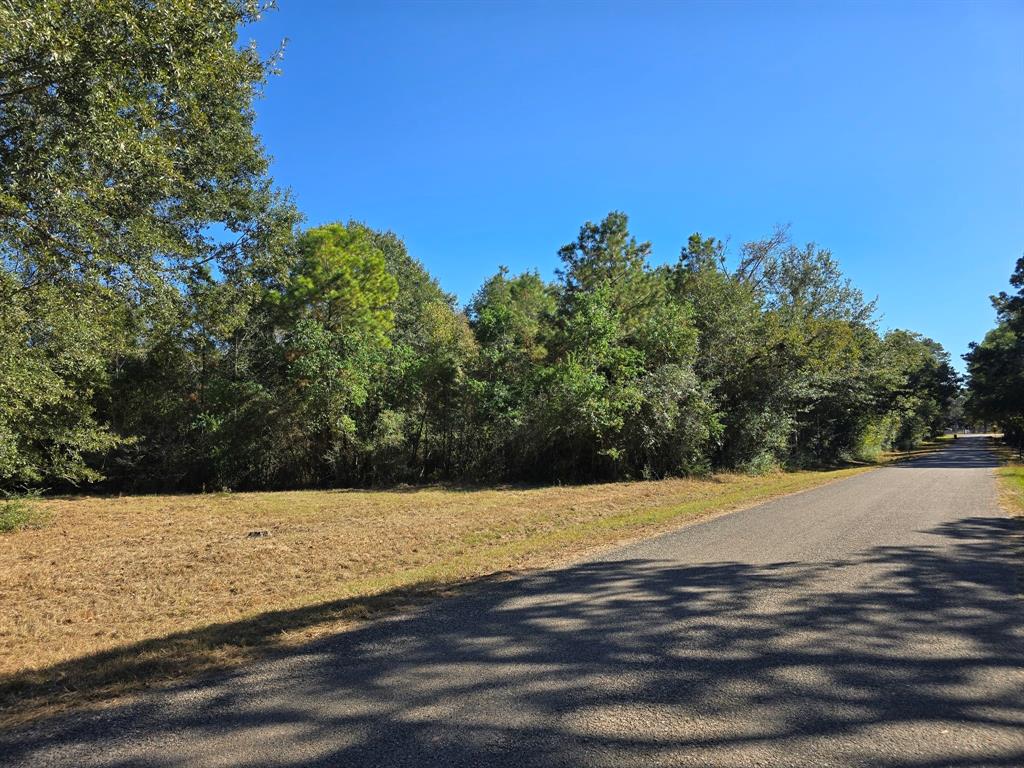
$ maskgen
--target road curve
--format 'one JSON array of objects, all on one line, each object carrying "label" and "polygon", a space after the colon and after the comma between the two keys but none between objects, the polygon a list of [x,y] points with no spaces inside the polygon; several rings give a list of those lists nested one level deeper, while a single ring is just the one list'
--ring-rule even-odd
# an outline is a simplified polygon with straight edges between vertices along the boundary
[{"label": "road curve", "polygon": [[1019,532],[997,508],[991,458],[980,439],[962,439],[939,454],[881,469],[621,548],[586,562],[480,588],[409,614],[382,620],[204,684],[153,692],[88,715],[69,715],[0,737],[0,764],[24,766],[609,766],[1024,766],[1024,602],[1019,595],[1019,559],[1010,542]]}]

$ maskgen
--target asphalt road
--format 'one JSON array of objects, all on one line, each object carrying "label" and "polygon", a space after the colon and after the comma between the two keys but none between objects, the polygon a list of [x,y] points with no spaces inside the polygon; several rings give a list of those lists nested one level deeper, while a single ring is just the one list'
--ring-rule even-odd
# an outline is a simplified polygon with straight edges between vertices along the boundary
[{"label": "asphalt road", "polygon": [[1024,766],[1024,608],[1011,541],[1019,533],[996,507],[992,460],[978,439],[960,439],[951,449],[924,459],[875,471],[619,549],[587,562],[481,588],[362,628],[205,684],[146,694],[89,716],[68,716],[16,733],[0,734],[0,764],[23,766],[649,766]]}]

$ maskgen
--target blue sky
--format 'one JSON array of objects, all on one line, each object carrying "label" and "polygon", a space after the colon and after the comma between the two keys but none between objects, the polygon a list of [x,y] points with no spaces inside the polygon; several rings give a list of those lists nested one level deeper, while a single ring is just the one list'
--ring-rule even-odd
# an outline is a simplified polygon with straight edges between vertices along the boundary
[{"label": "blue sky", "polygon": [[788,222],[795,240],[829,247],[856,284],[879,302],[883,328],[903,326],[943,342],[955,359],[994,323],[988,295],[1003,288],[1024,248],[1024,2],[914,3],[347,3],[280,0],[281,9],[242,33],[267,51],[288,37],[281,75],[272,81],[258,106],[258,130],[272,156],[276,181],[292,190],[310,225],[353,218],[397,233],[444,286],[464,301],[501,263],[516,271],[537,268],[548,278],[557,265],[556,248],[573,239],[581,223],[617,209],[629,214],[635,235],[653,242],[656,261],[674,261],[690,232],[729,239],[733,249]]}]

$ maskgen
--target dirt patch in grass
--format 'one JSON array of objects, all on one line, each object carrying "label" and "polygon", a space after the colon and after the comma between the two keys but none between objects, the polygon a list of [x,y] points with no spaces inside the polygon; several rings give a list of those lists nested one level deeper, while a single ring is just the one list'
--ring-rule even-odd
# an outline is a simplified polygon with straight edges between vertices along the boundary
[{"label": "dirt patch in grass", "polygon": [[62,707],[104,700],[154,684],[216,671],[342,628],[368,615],[435,595],[471,581],[566,561],[597,549],[861,472],[865,467],[822,472],[781,473],[758,477],[740,475],[565,487],[479,489],[425,488],[383,491],[315,491],[106,498],[53,499],[36,502],[52,522],[43,530],[22,530],[0,537],[0,721],[12,724]]}]

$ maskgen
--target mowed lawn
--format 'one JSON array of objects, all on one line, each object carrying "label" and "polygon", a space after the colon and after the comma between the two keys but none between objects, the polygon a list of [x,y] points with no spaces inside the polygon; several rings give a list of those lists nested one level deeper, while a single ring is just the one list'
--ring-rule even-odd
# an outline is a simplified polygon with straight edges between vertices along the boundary
[{"label": "mowed lawn", "polygon": [[1011,515],[1024,518],[1024,462],[1016,450],[998,440],[991,440],[990,445],[991,449],[1000,457],[1002,465],[997,471],[1000,489],[1000,501],[1004,509]]},{"label": "mowed lawn", "polygon": [[998,473],[1001,481],[1002,499],[1007,510],[1012,514],[1019,516],[1024,516],[1024,463],[1012,459],[1008,464],[1000,468]]},{"label": "mowed lawn", "polygon": [[863,471],[853,468],[822,472],[777,473],[765,476],[721,475],[709,478],[555,487],[464,490],[445,488],[375,491],[322,491],[57,499],[36,502],[51,519],[47,527],[0,535],[0,704],[6,720],[30,717],[39,707],[117,694],[162,680],[228,666],[276,648],[340,629],[368,614],[481,577],[550,564],[700,517],[730,510]]}]

